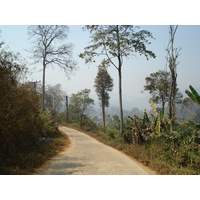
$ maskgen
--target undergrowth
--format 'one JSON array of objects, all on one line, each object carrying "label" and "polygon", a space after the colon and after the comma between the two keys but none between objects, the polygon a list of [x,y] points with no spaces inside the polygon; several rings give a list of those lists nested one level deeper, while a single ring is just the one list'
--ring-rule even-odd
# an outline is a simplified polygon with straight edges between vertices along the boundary
[{"label": "undergrowth", "polygon": [[[16,159],[15,163],[11,161],[9,162],[8,163],[9,159],[8,157],[7,162],[2,163],[0,170],[2,175],[28,175],[35,174],[35,169],[39,168],[39,167],[52,157],[59,153],[61,151],[67,146],[69,145],[70,141],[67,135],[61,132],[60,131],[59,136],[55,137],[47,137],[46,136],[45,141],[40,141],[37,143],[32,147],[26,150],[27,151],[20,152]],[[47,141],[49,142],[44,142]]]}]

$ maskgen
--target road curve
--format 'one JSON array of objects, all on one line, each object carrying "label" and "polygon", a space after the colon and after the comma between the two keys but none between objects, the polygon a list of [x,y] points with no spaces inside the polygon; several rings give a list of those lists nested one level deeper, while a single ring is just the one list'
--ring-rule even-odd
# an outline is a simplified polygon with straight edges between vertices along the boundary
[{"label": "road curve", "polygon": [[60,127],[60,130],[66,133],[69,137],[72,143],[70,148],[69,148],[57,156],[50,160],[44,165],[41,168],[37,170],[37,174],[46,175],[142,175],[155,174],[137,162],[130,158],[126,155],[106,145],[101,143],[95,139],[83,133],[76,130],[65,127]]}]

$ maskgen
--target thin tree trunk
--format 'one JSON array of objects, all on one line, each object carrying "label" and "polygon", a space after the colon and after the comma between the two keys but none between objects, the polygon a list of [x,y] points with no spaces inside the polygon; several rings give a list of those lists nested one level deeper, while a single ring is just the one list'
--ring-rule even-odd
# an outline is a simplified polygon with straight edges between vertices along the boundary
[{"label": "thin tree trunk", "polygon": [[116,34],[117,32],[117,36],[118,52],[118,66],[119,82],[119,96],[120,112],[120,132],[123,137],[123,113],[122,98],[122,78],[121,69],[122,65],[121,54],[120,46],[119,31],[118,26],[117,24]]},{"label": "thin tree trunk", "polygon": [[46,68],[45,64],[45,60],[43,60],[43,86],[42,99],[42,106],[43,112],[45,109],[45,68]]},{"label": "thin tree trunk", "polygon": [[162,112],[164,116],[165,113],[165,102],[163,100],[162,105]]},{"label": "thin tree trunk", "polygon": [[171,79],[170,92],[169,108],[169,118],[172,119],[173,119],[171,125],[170,130],[171,134],[173,130],[175,125],[175,120],[174,122],[175,114],[175,104],[176,88],[176,78],[177,76],[175,70],[172,70],[172,75]]},{"label": "thin tree trunk", "polygon": [[176,114],[175,107],[175,98],[177,90],[176,91],[177,81],[177,73],[176,69],[178,64],[177,61],[177,57],[178,59],[180,49],[176,48],[174,48],[174,44],[175,34],[178,27],[177,25],[175,28],[172,26],[170,26],[170,41],[167,49],[168,55],[167,60],[168,58],[169,67],[171,76],[170,91],[168,106],[169,112],[168,110],[169,119],[171,119],[170,129],[170,133],[171,135],[174,128],[175,124],[174,118],[175,120],[175,112]]},{"label": "thin tree trunk", "polygon": [[80,127],[82,127],[83,123],[83,113],[81,113],[80,118]]},{"label": "thin tree trunk", "polygon": [[122,98],[122,81],[121,66],[118,71],[119,73],[119,97],[120,111],[120,132],[123,137],[123,113]]},{"label": "thin tree trunk", "polygon": [[66,96],[66,123],[70,122],[69,121],[69,111],[68,100],[68,96]]},{"label": "thin tree trunk", "polygon": [[102,125],[103,127],[103,131],[105,131],[105,106],[102,102],[102,117],[103,121]]},{"label": "thin tree trunk", "polygon": [[162,107],[161,110],[164,115],[165,110],[164,112],[165,106],[165,99],[163,94],[161,94],[161,103]]}]

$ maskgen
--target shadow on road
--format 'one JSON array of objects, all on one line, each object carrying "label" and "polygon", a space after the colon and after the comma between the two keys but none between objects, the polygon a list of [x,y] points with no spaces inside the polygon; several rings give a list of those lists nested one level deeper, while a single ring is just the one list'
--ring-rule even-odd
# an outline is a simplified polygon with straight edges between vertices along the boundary
[{"label": "shadow on road", "polygon": [[57,159],[53,159],[52,158],[53,162],[48,162],[46,166],[42,167],[39,173],[39,174],[44,175],[73,175],[75,173],[81,173],[81,168],[85,166],[86,165],[81,164],[76,158],[65,156],[60,157],[62,158]]}]

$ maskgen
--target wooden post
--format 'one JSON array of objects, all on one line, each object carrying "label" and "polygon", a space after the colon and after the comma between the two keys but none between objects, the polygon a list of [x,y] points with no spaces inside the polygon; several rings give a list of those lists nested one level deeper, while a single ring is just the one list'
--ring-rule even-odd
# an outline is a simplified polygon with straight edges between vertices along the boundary
[{"label": "wooden post", "polygon": [[33,82],[34,86],[34,92],[37,93],[37,81]]},{"label": "wooden post", "polygon": [[68,96],[66,96],[66,122],[68,123],[69,118],[68,107]]}]

